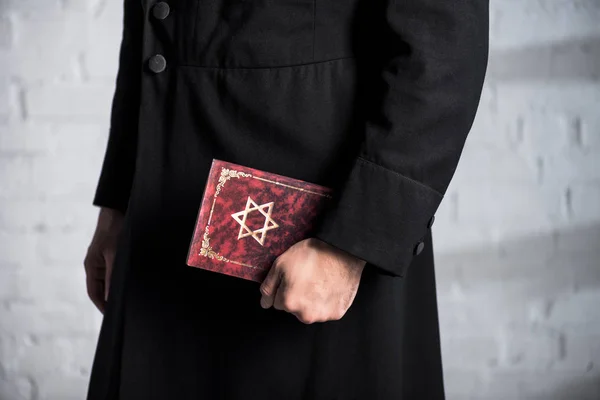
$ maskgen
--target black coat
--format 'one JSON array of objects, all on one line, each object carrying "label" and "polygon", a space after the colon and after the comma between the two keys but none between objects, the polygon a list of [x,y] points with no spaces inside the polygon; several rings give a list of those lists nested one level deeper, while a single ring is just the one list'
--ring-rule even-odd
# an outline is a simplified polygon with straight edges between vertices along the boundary
[{"label": "black coat", "polygon": [[[125,227],[119,241],[109,297],[91,375],[88,400],[217,399],[299,400],[304,399],[443,399],[443,386],[430,227],[437,209],[453,175],[479,102],[488,57],[488,0],[170,0],[168,4],[142,0],[125,0],[124,27],[108,145],[93,204],[126,211]],[[284,311],[260,308],[259,284],[186,266],[185,259],[212,157],[336,188],[336,195],[312,235],[368,261],[354,302],[342,320],[306,325]]]}]

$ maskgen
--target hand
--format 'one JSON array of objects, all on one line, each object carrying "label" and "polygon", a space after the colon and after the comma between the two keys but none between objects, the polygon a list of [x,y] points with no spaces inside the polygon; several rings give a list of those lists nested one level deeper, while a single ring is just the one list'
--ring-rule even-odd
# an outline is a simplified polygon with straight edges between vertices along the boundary
[{"label": "hand", "polygon": [[124,215],[119,211],[107,208],[101,208],[96,229],[86,255],[84,262],[86,274],[86,283],[88,295],[97,308],[103,313],[105,308],[107,298],[108,298],[110,279],[115,255],[118,235],[121,231],[124,219]]},{"label": "hand", "polygon": [[316,238],[308,238],[295,244],[275,259],[269,272],[259,288],[262,294],[261,305],[264,309],[273,306],[277,309],[286,311],[294,315],[302,322],[307,324],[341,319],[354,301],[358,288],[363,269],[366,262],[346,252]]}]

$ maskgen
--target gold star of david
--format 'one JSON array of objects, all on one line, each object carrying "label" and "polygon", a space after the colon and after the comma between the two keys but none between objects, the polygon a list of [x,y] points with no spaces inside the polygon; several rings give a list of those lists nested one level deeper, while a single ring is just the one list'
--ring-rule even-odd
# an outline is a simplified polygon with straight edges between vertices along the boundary
[{"label": "gold star of david", "polygon": [[[262,245],[264,245],[265,236],[267,231],[279,227],[279,226],[271,217],[274,202],[266,203],[259,206],[248,195],[246,206],[244,210],[230,215],[241,225],[238,236],[238,240],[244,237],[251,236],[255,239]],[[253,231],[246,225],[246,221],[248,214],[256,209],[265,216],[265,223],[263,227]],[[267,207],[267,211],[263,210]]]}]

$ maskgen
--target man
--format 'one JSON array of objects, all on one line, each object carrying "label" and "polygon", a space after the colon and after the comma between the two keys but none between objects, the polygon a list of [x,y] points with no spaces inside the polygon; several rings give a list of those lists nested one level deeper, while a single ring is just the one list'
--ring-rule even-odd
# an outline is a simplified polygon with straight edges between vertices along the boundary
[{"label": "man", "polygon": [[[439,339],[431,233],[434,216],[455,170],[479,102],[488,57],[488,0],[284,0],[244,1],[198,0],[124,0],[124,27],[108,145],[94,203],[102,209],[85,262],[89,295],[104,316],[89,385],[88,400],[127,399],[286,399],[439,399],[444,397]],[[189,267],[184,263],[212,158],[220,159],[335,188],[335,199],[320,218],[310,238],[297,243],[278,257],[263,284]]]}]

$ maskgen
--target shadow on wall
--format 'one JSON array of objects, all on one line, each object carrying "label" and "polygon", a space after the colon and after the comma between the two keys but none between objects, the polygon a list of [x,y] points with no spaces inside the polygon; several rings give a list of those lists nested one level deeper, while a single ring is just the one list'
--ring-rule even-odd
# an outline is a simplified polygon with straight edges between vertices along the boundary
[{"label": "shadow on wall", "polygon": [[[569,382],[564,382],[556,392],[546,394],[550,397],[545,397],[548,399],[575,400],[596,400],[600,399],[600,373],[597,373],[591,377],[584,377],[573,379]],[[600,367],[598,364],[596,367]]]},{"label": "shadow on wall", "polygon": [[552,79],[567,80],[579,80],[583,79],[596,80],[600,79],[600,37],[591,37],[560,42],[549,43],[543,46],[533,46],[515,50],[503,50],[491,51],[489,59],[488,70],[488,77],[495,80],[520,80],[524,79],[536,81]]},{"label": "shadow on wall", "polygon": [[600,224],[591,226],[560,229],[550,233],[529,237],[512,238],[489,247],[436,255],[436,267],[444,372],[448,399],[487,399],[600,400]]},{"label": "shadow on wall", "polygon": [[[445,383],[448,399],[507,400],[527,399],[546,400],[600,400],[600,225],[597,208],[590,211],[591,221],[587,226],[558,227],[553,231],[503,239],[494,244],[471,247],[449,252],[436,252],[436,269]],[[508,50],[491,49],[487,78],[496,82],[547,84],[600,80],[600,37],[591,37]],[[460,235],[461,231],[453,232],[444,226],[445,235]],[[434,225],[434,246],[443,236],[438,236]],[[485,222],[477,222],[473,230],[484,227]],[[520,223],[525,226],[532,223],[524,218]],[[494,212],[492,203],[487,212]],[[588,200],[589,207],[596,207]]]}]

